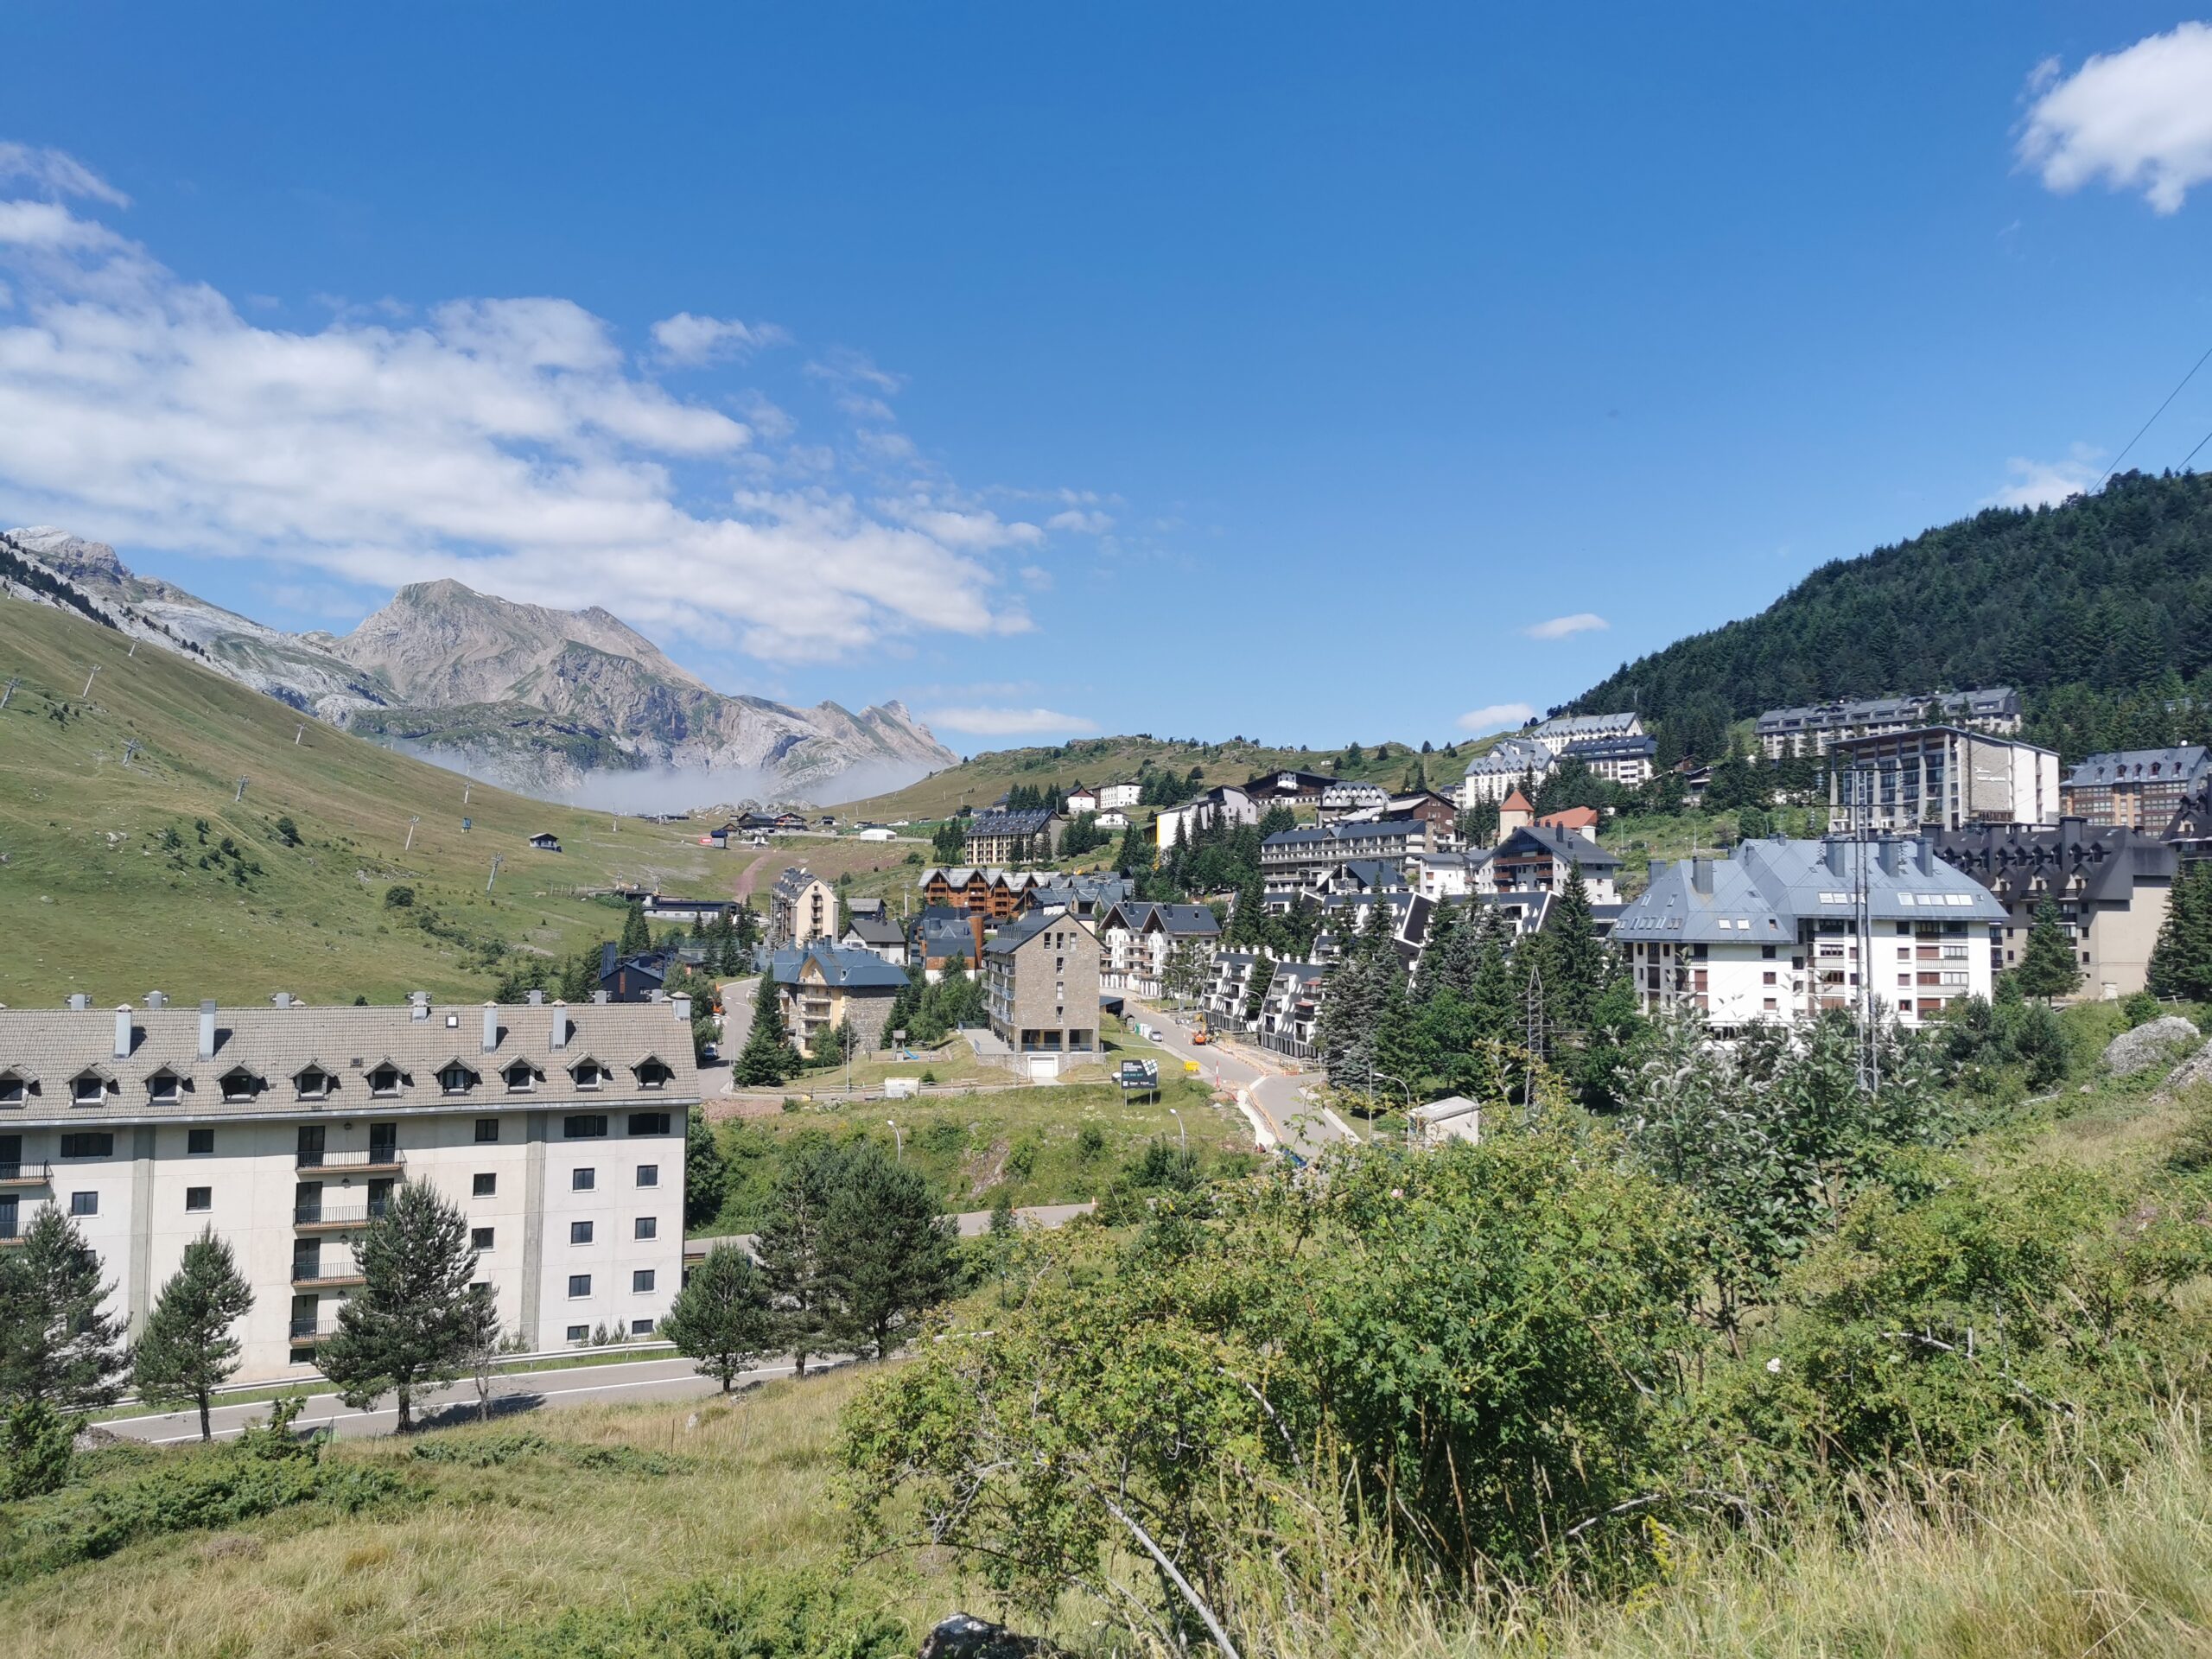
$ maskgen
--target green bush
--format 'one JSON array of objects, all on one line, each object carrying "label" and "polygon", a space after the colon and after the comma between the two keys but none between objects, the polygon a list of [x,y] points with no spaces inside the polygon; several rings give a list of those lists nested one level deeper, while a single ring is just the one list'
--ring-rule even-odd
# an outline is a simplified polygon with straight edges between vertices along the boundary
[{"label": "green bush", "polygon": [[856,1606],[849,1584],[824,1573],[804,1573],[785,1576],[702,1580],[644,1604],[569,1610],[551,1622],[503,1626],[487,1633],[467,1650],[480,1659],[903,1659],[915,1646],[905,1627],[888,1613]]},{"label": "green bush", "polygon": [[486,1436],[432,1440],[416,1446],[411,1455],[418,1461],[479,1469],[499,1467],[535,1458],[548,1458],[577,1469],[657,1477],[675,1473],[688,1466],[684,1459],[627,1446],[602,1446],[553,1441],[537,1432],[523,1428]]},{"label": "green bush", "polygon": [[31,1401],[18,1405],[8,1414],[0,1444],[4,1446],[5,1468],[0,1471],[0,1496],[10,1501],[49,1494],[61,1489],[68,1481],[73,1464],[73,1425],[44,1402]]}]

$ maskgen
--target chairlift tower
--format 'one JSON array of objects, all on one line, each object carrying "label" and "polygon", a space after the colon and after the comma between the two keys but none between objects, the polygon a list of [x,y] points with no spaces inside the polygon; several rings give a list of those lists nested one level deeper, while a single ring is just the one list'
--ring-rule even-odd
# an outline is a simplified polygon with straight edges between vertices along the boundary
[{"label": "chairlift tower", "polygon": [[1875,988],[1875,977],[1871,869],[1875,850],[1871,791],[1877,775],[1870,769],[1852,771],[1851,813],[1853,849],[1852,894],[1857,963],[1857,1017],[1856,1073],[1858,1086],[1867,1096],[1878,1093],[1880,1086],[1879,1004]]}]

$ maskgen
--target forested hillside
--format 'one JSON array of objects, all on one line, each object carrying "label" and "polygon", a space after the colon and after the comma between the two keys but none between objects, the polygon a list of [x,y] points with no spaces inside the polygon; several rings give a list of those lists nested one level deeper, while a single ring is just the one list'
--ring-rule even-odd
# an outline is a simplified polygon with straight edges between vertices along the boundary
[{"label": "forested hillside", "polygon": [[2100,492],[2050,509],[1988,511],[1868,555],[1822,566],[1758,615],[1686,639],[1624,666],[1570,705],[1583,713],[1634,707],[1659,722],[1669,753],[1713,757],[1728,722],[1778,705],[2008,683],[2028,693],[2033,735],[2069,753],[2111,744],[2201,739],[2205,720],[2166,706],[2212,664],[2212,474],[2118,475]]}]

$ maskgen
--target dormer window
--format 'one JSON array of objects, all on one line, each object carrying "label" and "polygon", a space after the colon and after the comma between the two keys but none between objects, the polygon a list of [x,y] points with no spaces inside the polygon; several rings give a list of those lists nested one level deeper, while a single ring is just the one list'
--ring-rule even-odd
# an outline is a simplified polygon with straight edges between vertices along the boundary
[{"label": "dormer window", "polygon": [[310,1066],[297,1073],[294,1079],[299,1098],[305,1100],[322,1100],[327,1097],[335,1084],[335,1079],[330,1073],[317,1066]]},{"label": "dormer window", "polygon": [[479,1075],[462,1063],[454,1060],[436,1073],[442,1091],[449,1095],[466,1094],[480,1082]]},{"label": "dormer window", "polygon": [[533,1089],[539,1075],[527,1062],[517,1061],[507,1067],[502,1074],[509,1092],[528,1092]]},{"label": "dormer window", "polygon": [[105,1104],[107,1087],[105,1078],[96,1072],[89,1071],[78,1075],[72,1082],[72,1104],[79,1107],[96,1107]]},{"label": "dormer window", "polygon": [[29,1087],[27,1080],[19,1073],[10,1071],[0,1074],[0,1107],[22,1107],[26,1104]]},{"label": "dormer window", "polygon": [[181,1080],[175,1072],[165,1070],[154,1073],[147,1081],[149,1103],[158,1105],[175,1105],[180,1098]]},{"label": "dormer window", "polygon": [[224,1075],[220,1080],[221,1095],[225,1103],[244,1103],[252,1101],[265,1085],[264,1080],[241,1066]]},{"label": "dormer window", "polygon": [[634,1069],[639,1087],[645,1089],[658,1090],[665,1087],[673,1076],[672,1068],[655,1058],[647,1058]]},{"label": "dormer window", "polygon": [[575,1087],[580,1090],[598,1090],[603,1086],[606,1079],[606,1069],[596,1061],[588,1059],[577,1064],[571,1071]]},{"label": "dormer window", "polygon": [[366,1074],[372,1096],[383,1097],[395,1096],[400,1093],[403,1081],[402,1075],[396,1066],[387,1063],[375,1067]]}]

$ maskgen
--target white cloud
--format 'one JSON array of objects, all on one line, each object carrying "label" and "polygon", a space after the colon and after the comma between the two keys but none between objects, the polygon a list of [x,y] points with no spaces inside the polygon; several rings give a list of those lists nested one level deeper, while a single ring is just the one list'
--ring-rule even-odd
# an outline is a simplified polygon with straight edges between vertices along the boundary
[{"label": "white cloud", "polygon": [[1459,715],[1456,723],[1460,729],[1478,734],[1522,726],[1535,716],[1536,710],[1529,703],[1516,702],[1486,705]]},{"label": "white cloud", "polygon": [[1610,626],[1606,620],[1596,613],[1585,612],[1557,617],[1531,625],[1521,630],[1525,636],[1537,640],[1554,641],[1568,638],[1579,632],[1606,630]]},{"label": "white cloud", "polygon": [[2028,85],[2034,99],[2018,139],[2018,156],[2054,192],[2069,193],[2101,176],[2113,190],[2141,190],[2156,212],[2168,215],[2179,210],[2190,188],[2212,179],[2212,25],[2186,21],[2167,34],[2148,37],[2118,53],[2091,57],[2069,78],[2054,58],[2037,67]]},{"label": "white cloud", "polygon": [[99,200],[117,207],[129,207],[130,199],[77,159],[61,151],[29,146],[17,143],[0,142],[0,185],[20,180],[54,195],[74,196]]},{"label": "white cloud", "polygon": [[786,337],[778,327],[696,315],[686,311],[653,323],[650,332],[663,359],[674,366],[697,366],[745,355],[764,346],[780,342]]},{"label": "white cloud", "polygon": [[1115,520],[1103,512],[1068,509],[1047,518],[1045,526],[1047,530],[1096,536],[1104,534],[1112,528]]},{"label": "white cloud", "polygon": [[[226,296],[165,269],[140,245],[48,200],[0,201],[0,270],[17,303],[0,319],[0,478],[17,512],[126,546],[266,559],[289,582],[320,576],[376,588],[447,575],[516,599],[568,607],[601,603],[643,630],[785,661],[834,659],[915,632],[1001,635],[1032,626],[988,556],[1041,533],[954,504],[885,514],[816,467],[817,450],[756,473],[763,433],[719,410],[677,397],[626,361],[607,322],[564,298],[459,299],[429,308],[417,322],[347,309],[316,332],[289,332],[248,322]],[[35,151],[41,182],[111,200],[58,161]],[[844,381],[889,390],[897,381],[862,359],[836,359]],[[804,487],[750,487],[777,475],[810,478]]]},{"label": "white cloud", "polygon": [[946,708],[928,712],[922,717],[931,728],[990,737],[1096,732],[1099,729],[1096,721],[1039,707],[1026,708],[976,706]]},{"label": "white cloud", "polygon": [[2084,444],[2075,443],[2065,460],[2044,462],[2014,456],[2006,463],[2012,481],[1981,502],[1980,505],[2019,508],[2058,505],[2071,496],[2091,489],[2102,471],[2098,463],[2101,452]]}]

